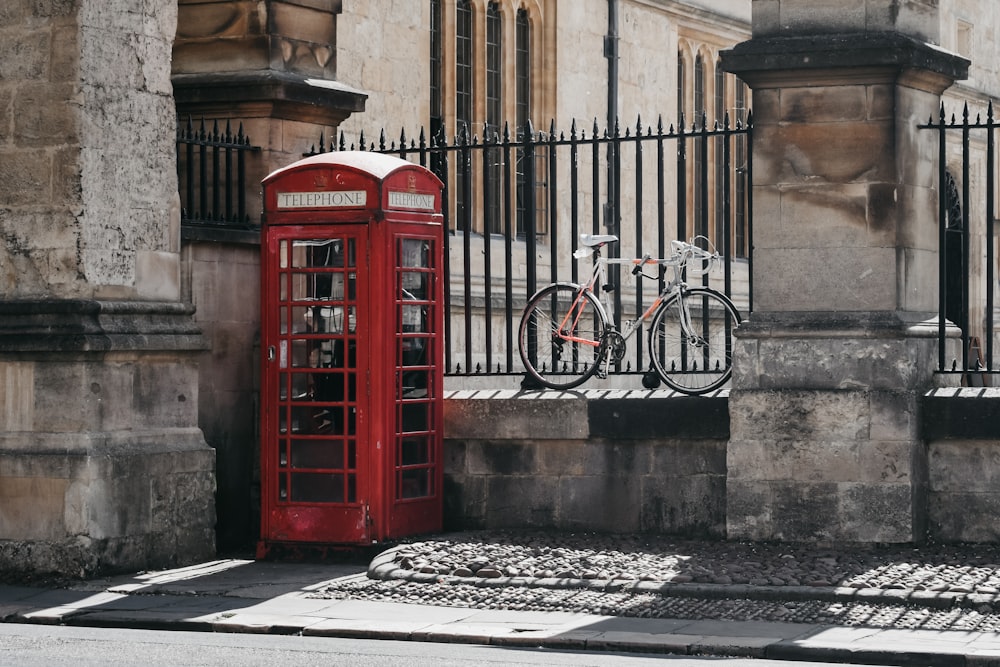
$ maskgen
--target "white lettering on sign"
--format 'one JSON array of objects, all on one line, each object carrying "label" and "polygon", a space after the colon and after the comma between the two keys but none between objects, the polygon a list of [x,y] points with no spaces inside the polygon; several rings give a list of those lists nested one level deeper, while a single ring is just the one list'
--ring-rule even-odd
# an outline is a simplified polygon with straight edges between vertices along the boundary
[{"label": "white lettering on sign", "polygon": [[388,193],[388,203],[390,207],[429,210],[433,211],[435,208],[435,199],[434,195],[400,191],[394,191],[390,190]]},{"label": "white lettering on sign", "polygon": [[277,205],[278,209],[301,208],[344,207],[362,207],[366,205],[366,190],[358,191],[331,191],[309,192],[278,192],[277,197]]}]

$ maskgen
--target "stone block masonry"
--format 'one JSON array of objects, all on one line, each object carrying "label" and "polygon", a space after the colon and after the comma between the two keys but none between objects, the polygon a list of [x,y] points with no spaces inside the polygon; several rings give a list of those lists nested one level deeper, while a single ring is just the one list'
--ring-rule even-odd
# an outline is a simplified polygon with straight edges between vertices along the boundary
[{"label": "stone block masonry", "polygon": [[[618,533],[636,532],[726,540],[728,525],[740,525],[748,538],[801,541],[801,534],[821,543],[874,542],[996,543],[1000,538],[996,517],[1000,504],[1000,389],[934,389],[912,400],[907,392],[864,398],[856,392],[844,392],[838,399],[800,391],[794,404],[771,396],[682,397],[659,391],[592,391],[566,392],[452,391],[445,400],[445,524],[447,529],[525,529]],[[752,442],[729,443],[730,420],[744,420],[758,398],[757,412],[770,418],[789,438],[768,440],[771,430]],[[809,433],[830,421],[837,436],[814,448]],[[913,439],[893,439],[890,434],[902,424]],[[871,424],[855,417],[869,413]]]},{"label": "stone block masonry", "polygon": [[666,391],[610,391],[550,392],[453,392],[445,401],[446,436],[444,469],[447,528],[534,528],[570,531],[647,532],[714,538],[725,538],[725,488],[728,421],[725,397],[677,397]]}]

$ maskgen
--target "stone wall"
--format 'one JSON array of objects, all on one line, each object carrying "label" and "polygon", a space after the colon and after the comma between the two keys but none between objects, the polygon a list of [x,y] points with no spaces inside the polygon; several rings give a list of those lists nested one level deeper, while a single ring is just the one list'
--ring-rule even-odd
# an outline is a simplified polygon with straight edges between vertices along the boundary
[{"label": "stone wall", "polygon": [[[727,458],[729,423],[726,393],[715,397],[668,397],[669,392],[621,391],[527,392],[485,391],[450,391],[445,402],[445,524],[446,530],[516,528],[613,532],[645,532],[726,540],[727,476],[739,481],[757,464],[745,458]],[[891,419],[909,418],[925,440],[927,466],[917,484],[923,490],[915,509],[926,531],[915,539],[951,543],[1000,541],[997,519],[1000,502],[1000,389],[936,389],[921,397],[912,409],[900,405]],[[809,450],[798,451],[786,442],[759,443],[759,448],[781,449],[787,469],[779,474],[802,480],[807,493],[823,493],[810,481],[822,475],[834,494],[863,501],[865,483],[897,484],[909,494],[911,463],[899,461],[908,448],[888,443],[873,449],[861,446],[861,440],[848,432],[859,426],[845,415],[840,421],[845,441],[827,446],[824,460],[817,460]],[[841,526],[835,514],[801,514],[779,518],[790,531],[808,531],[830,542],[859,526]],[[900,533],[883,507],[873,502],[865,511],[843,512],[844,516],[867,516],[870,525],[885,523],[886,536]],[[810,429],[810,415],[772,414],[770,418],[791,428]],[[838,485],[861,489],[853,494],[832,489]]]},{"label": "stone wall", "polygon": [[[162,128],[174,126],[174,108],[167,66],[176,18],[176,4],[165,2],[147,3],[140,21],[132,3],[125,0],[71,3],[37,3],[15,0],[0,7],[0,236],[0,293],[7,298],[28,298],[57,293],[66,297],[172,299],[179,294],[178,234],[170,213],[176,191],[175,173],[162,168],[173,156],[173,137]],[[118,46],[124,43],[134,50],[132,57],[124,57]]]},{"label": "stone wall", "polygon": [[944,542],[978,542],[997,543],[1000,539],[1000,524],[996,521],[1000,510],[1000,389],[985,388],[981,389],[937,389],[924,398],[922,414],[923,429],[928,442],[929,476],[928,511],[929,537]]},{"label": "stone wall", "polygon": [[668,397],[668,391],[591,391],[579,392],[525,392],[503,391],[452,392],[445,402],[445,529],[498,528],[525,528],[612,532],[651,532],[721,539],[725,537],[725,455],[728,426],[725,397]]}]

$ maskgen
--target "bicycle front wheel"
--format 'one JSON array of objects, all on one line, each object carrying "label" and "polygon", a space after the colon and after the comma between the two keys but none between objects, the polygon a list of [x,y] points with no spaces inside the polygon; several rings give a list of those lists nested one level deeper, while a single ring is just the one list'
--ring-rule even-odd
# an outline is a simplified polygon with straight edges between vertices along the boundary
[{"label": "bicycle front wheel", "polygon": [[[650,356],[657,372],[666,384],[677,391],[693,395],[704,394],[719,388],[729,380],[732,370],[733,331],[742,319],[730,300],[722,294],[707,288],[692,288],[665,301],[654,314],[649,335]],[[682,308],[686,308],[690,319],[690,331],[684,331],[682,325]]]},{"label": "bicycle front wheel", "polygon": [[580,385],[597,372],[604,352],[604,334],[607,326],[600,303],[592,293],[572,284],[560,283],[548,286],[535,294],[527,304],[520,323],[518,339],[521,358],[529,375],[543,386],[554,389],[569,389]]}]

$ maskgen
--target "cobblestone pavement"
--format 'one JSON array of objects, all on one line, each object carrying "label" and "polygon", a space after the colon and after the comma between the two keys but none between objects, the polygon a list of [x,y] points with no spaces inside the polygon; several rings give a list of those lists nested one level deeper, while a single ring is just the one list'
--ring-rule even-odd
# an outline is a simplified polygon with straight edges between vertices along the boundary
[{"label": "cobblestone pavement", "polygon": [[1000,547],[980,545],[904,547],[861,546],[828,548],[804,545],[685,541],[642,535],[559,534],[522,532],[471,532],[439,536],[401,544],[374,558],[367,579],[333,582],[313,595],[322,598],[379,600],[449,606],[534,611],[564,611],[646,618],[754,620],[870,627],[1000,632]]}]

